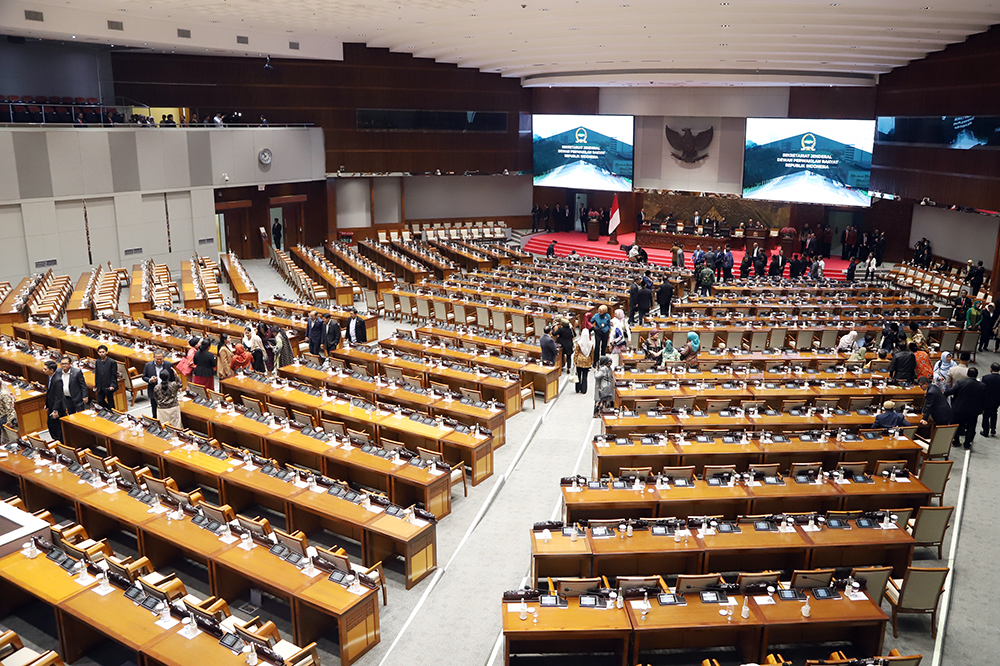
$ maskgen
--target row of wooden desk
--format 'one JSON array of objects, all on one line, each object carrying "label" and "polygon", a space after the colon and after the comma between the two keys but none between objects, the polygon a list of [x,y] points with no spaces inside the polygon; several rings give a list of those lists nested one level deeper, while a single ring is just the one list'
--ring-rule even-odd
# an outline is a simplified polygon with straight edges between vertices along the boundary
[{"label": "row of wooden desk", "polygon": [[348,277],[334,267],[326,265],[319,261],[306,249],[296,246],[288,250],[293,262],[301,268],[313,280],[326,289],[327,293],[333,296],[336,303],[342,306],[353,306],[355,290],[358,286],[356,281]]},{"label": "row of wooden desk", "polygon": [[[147,514],[148,507],[120,491],[110,495],[87,484],[75,490],[77,506],[90,514],[105,513],[114,520],[134,520],[130,527],[137,533],[139,550],[153,562],[166,562],[168,556],[179,551],[207,565],[213,595],[232,600],[250,586],[259,587],[290,603],[295,643],[302,645],[335,633],[339,639],[341,663],[350,665],[380,641],[378,591],[366,589],[359,596],[321,575],[311,578],[258,546],[248,551],[234,544],[227,544],[186,520],[171,520],[168,513]],[[0,560],[0,616],[6,616],[37,600],[54,610],[60,653],[66,663],[73,663],[98,644],[110,640],[132,650],[141,666],[197,666],[209,660],[214,664],[242,664],[246,659],[221,646],[217,639],[203,632],[190,639],[179,633],[180,624],[164,629],[157,621],[158,617],[126,598],[117,587],[102,595],[94,577],[84,584],[42,554],[32,560],[18,551]],[[40,476],[55,488],[63,475],[69,474],[74,485],[77,478],[65,471],[55,473],[42,470]],[[0,466],[7,467],[10,461],[0,461]]]},{"label": "row of wooden desk", "polygon": [[[491,435],[473,431],[463,432],[438,420],[431,424],[416,421],[403,414],[387,410],[382,406],[370,411],[343,398],[329,398],[324,395],[313,395],[289,386],[275,386],[244,375],[240,375],[220,382],[223,392],[239,397],[243,395],[310,414],[314,417],[339,422],[352,429],[365,431],[372,440],[379,442],[384,438],[403,443],[412,451],[419,447],[440,452],[448,462],[461,462],[471,468],[472,485],[476,485],[493,474],[493,444]],[[205,418],[210,419],[213,411],[209,410]]]},{"label": "row of wooden desk", "polygon": [[905,481],[888,481],[876,478],[872,483],[837,483],[823,480],[811,483],[799,483],[789,477],[782,485],[758,484],[712,485],[700,478],[687,487],[664,486],[658,488],[652,483],[641,484],[638,490],[631,488],[616,489],[604,482],[601,488],[562,486],[562,493],[567,524],[580,519],[603,518],[625,518],[681,517],[693,515],[720,515],[730,519],[743,515],[754,515],[789,512],[861,511],[928,506],[933,491],[912,474]]},{"label": "row of wooden desk", "polygon": [[413,283],[421,281],[433,274],[428,267],[404,253],[400,252],[391,246],[376,242],[371,239],[365,239],[358,242],[359,251],[380,266],[394,274],[403,281]]},{"label": "row of wooden desk", "polygon": [[851,399],[862,398],[878,403],[888,400],[912,402],[918,406],[922,405],[925,393],[919,386],[902,386],[890,384],[883,386],[875,381],[871,387],[866,381],[844,380],[817,384],[807,384],[803,382],[790,382],[764,381],[760,385],[750,384],[744,387],[735,383],[718,383],[674,386],[669,384],[629,384],[615,387],[615,401],[618,406],[633,407],[636,400],[660,400],[666,405],[676,398],[694,398],[696,407],[704,407],[707,400],[729,400],[734,406],[746,401],[764,402],[770,407],[781,409],[782,401],[803,401],[811,405],[816,399],[838,399],[838,406],[846,407]]},{"label": "row of wooden desk", "polygon": [[576,528],[579,537],[575,540],[558,529],[546,532],[531,530],[532,572],[533,587],[549,577],[577,577],[606,576],[612,583],[619,576],[702,574],[737,571],[780,570],[866,566],[893,566],[892,578],[902,578],[912,559],[915,541],[903,526],[860,528],[853,524],[848,528],[797,525],[789,532],[755,530],[754,522],[738,523],[739,533],[717,533],[713,530],[682,530],[686,536],[676,538],[669,530],[657,535],[650,529],[634,529],[631,536],[623,535],[617,528],[609,528],[610,536],[595,536],[591,528]]},{"label": "row of wooden desk", "polygon": [[682,443],[677,437],[657,435],[647,436],[595,437],[592,444],[592,474],[596,477],[620,474],[620,469],[650,467],[655,471],[667,467],[694,466],[699,474],[705,465],[732,464],[742,473],[752,464],[778,463],[782,470],[788,470],[792,463],[821,462],[825,469],[832,469],[842,462],[866,462],[869,473],[880,460],[903,461],[907,469],[916,474],[922,448],[910,438],[880,434],[874,439],[853,435],[842,441],[833,436],[826,441],[817,436],[777,434],[763,441],[759,433],[744,440],[738,433],[726,438],[714,432],[703,432],[699,434],[689,434]]},{"label": "row of wooden desk", "polygon": [[444,256],[418,241],[391,240],[392,246],[413,259],[421,262],[430,268],[438,279],[444,279],[461,270],[457,264]]},{"label": "row of wooden desk", "polygon": [[392,274],[359,254],[351,247],[331,241],[324,245],[324,255],[350,277],[366,288],[373,289],[377,295],[389,288],[395,283]]},{"label": "row of wooden desk", "polygon": [[248,277],[244,277],[244,274],[239,269],[238,259],[235,255],[225,254],[221,256],[220,262],[224,278],[229,285],[232,293],[238,303],[257,303],[259,300],[259,295],[257,290]]},{"label": "row of wooden desk", "polygon": [[[434,524],[416,520],[412,523],[322,492],[315,492],[305,484],[286,482],[265,474],[257,468],[247,469],[243,461],[231,458],[222,460],[185,447],[180,441],[163,439],[145,431],[136,432],[86,412],[80,412],[63,419],[64,443],[75,448],[102,449],[128,465],[153,464],[163,477],[170,476],[183,488],[201,484],[218,492],[221,503],[229,504],[237,512],[257,504],[284,514],[289,532],[300,529],[306,533],[321,528],[361,543],[362,561],[368,565],[397,556],[403,558],[407,589],[431,573],[436,566],[436,529]],[[65,471],[58,474],[39,473],[17,466],[30,462],[20,456],[0,463],[0,469],[20,479],[20,494],[31,511],[64,502],[77,506],[77,519],[93,537],[134,525],[141,515],[120,515],[96,507],[100,515],[94,516],[84,510],[92,499],[105,501],[101,493],[79,497],[75,492],[89,488]],[[267,446],[292,451],[305,444],[292,436],[283,440],[276,433],[268,436]],[[185,402],[186,410],[197,418],[208,418],[214,411],[205,407],[200,413]],[[163,555],[157,552],[148,555],[155,565]],[[162,549],[170,553],[170,539],[166,538]],[[245,428],[245,424],[233,424],[230,429]],[[146,509],[139,503],[134,503],[143,514]]]},{"label": "row of wooden desk", "polygon": [[580,606],[578,597],[570,597],[566,608],[543,607],[536,601],[527,604],[537,617],[537,622],[519,619],[519,602],[504,602],[501,609],[505,647],[505,665],[509,665],[511,656],[522,654],[585,653],[613,652],[621,666],[640,663],[644,651],[666,649],[693,649],[709,647],[734,647],[744,662],[763,663],[771,645],[850,640],[862,655],[880,654],[888,618],[877,603],[865,596],[857,601],[847,599],[812,601],[810,618],[801,616],[802,602],[749,598],[749,617],[742,618],[743,595],[729,595],[729,601],[735,605],[733,616],[720,615],[720,604],[702,602],[697,595],[688,594],[685,605],[660,605],[654,597],[647,615],[641,614],[642,600],[626,600],[623,608],[598,609]]}]

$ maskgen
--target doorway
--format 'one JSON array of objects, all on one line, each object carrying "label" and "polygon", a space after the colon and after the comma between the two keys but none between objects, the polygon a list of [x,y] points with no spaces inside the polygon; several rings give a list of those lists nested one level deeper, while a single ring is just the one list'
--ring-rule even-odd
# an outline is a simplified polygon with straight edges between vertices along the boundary
[{"label": "doorway", "polygon": [[241,259],[251,259],[250,253],[249,230],[248,209],[241,208],[228,210],[222,214],[224,225],[227,251],[231,252]]},{"label": "doorway", "polygon": [[[271,207],[269,210],[269,220],[268,233],[271,243],[276,249],[287,250],[288,246],[285,241],[287,237],[286,226],[283,214],[283,209],[280,207]],[[281,236],[277,240],[274,236],[274,225],[277,220],[281,225]]]}]

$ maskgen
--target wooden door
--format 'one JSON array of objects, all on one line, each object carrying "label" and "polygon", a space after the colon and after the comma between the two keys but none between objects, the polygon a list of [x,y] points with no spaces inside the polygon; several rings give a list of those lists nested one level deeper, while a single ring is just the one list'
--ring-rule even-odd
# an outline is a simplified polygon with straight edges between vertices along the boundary
[{"label": "wooden door", "polygon": [[224,211],[224,216],[227,250],[233,252],[239,259],[249,259],[248,252],[250,248],[249,237],[249,222],[246,208],[232,209]]},{"label": "wooden door", "polygon": [[301,201],[293,203],[282,205],[282,217],[284,221],[284,242],[287,247],[293,247],[300,243],[305,243],[304,224],[304,205]]}]

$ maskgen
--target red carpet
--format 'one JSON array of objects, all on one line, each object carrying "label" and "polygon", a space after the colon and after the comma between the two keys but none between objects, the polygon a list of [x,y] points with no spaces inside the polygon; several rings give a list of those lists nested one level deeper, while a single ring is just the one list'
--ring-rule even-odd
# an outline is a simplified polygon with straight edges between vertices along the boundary
[{"label": "red carpet", "polygon": [[[608,237],[603,237],[598,241],[588,241],[585,234],[581,232],[559,232],[538,234],[531,237],[524,248],[528,252],[544,255],[549,243],[553,240],[557,241],[556,250],[557,257],[567,256],[574,250],[578,255],[599,257],[606,259],[625,260],[627,255],[618,247],[623,244],[631,244],[635,238],[633,233],[619,235],[617,244],[608,244]],[[830,278],[844,280],[848,262],[837,257],[825,258],[825,275]],[[669,249],[645,248],[651,264],[668,265],[672,262]],[[744,254],[745,250],[733,250],[734,260],[734,274],[739,275],[739,266]],[[688,268],[693,268],[692,251],[685,251],[685,261]],[[720,241],[714,240],[713,245],[724,244]],[[859,270],[863,274],[863,266]],[[710,243],[706,240],[705,246]]]}]

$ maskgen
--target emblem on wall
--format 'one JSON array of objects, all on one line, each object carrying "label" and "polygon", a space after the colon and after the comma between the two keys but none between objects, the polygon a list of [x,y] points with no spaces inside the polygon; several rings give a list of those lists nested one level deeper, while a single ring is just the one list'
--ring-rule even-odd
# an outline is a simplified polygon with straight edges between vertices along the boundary
[{"label": "emblem on wall", "polygon": [[671,152],[672,156],[682,162],[694,164],[708,157],[707,150],[714,138],[714,126],[696,134],[692,134],[691,128],[684,128],[680,131],[675,130],[666,125],[665,129],[666,137],[669,143],[677,152]]}]

